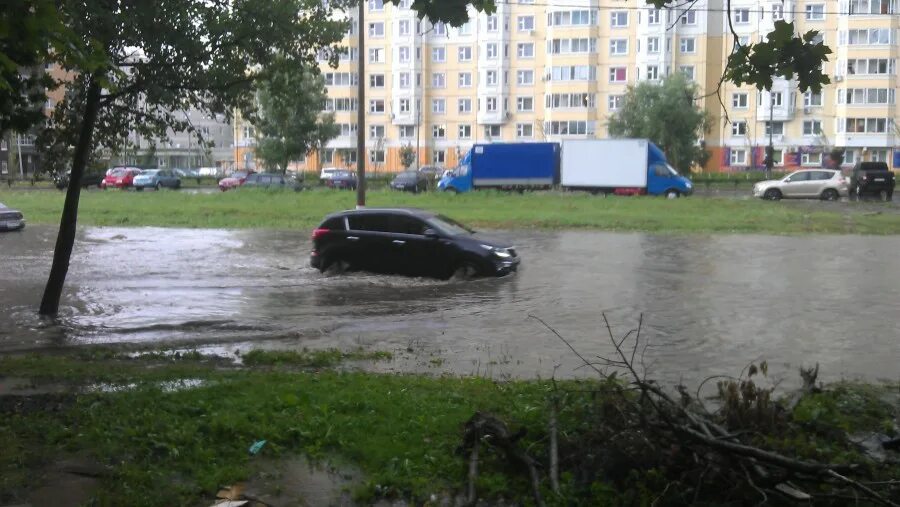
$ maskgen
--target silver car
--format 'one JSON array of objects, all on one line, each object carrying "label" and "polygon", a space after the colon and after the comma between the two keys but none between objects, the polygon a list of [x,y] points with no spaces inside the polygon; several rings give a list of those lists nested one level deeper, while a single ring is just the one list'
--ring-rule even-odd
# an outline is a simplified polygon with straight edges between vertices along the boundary
[{"label": "silver car", "polygon": [[0,231],[9,231],[21,229],[25,227],[25,221],[24,216],[20,211],[7,207],[2,203],[0,203]]},{"label": "silver car", "polygon": [[753,196],[769,200],[778,200],[782,198],[815,198],[832,201],[848,196],[849,181],[840,171],[825,169],[813,169],[811,170],[803,170],[792,173],[779,180],[767,180],[756,183],[753,188]]}]

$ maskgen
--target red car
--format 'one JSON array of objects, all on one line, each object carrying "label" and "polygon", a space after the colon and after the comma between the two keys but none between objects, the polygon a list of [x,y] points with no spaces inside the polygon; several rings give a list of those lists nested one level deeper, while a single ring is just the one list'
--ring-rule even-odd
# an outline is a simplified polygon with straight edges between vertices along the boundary
[{"label": "red car", "polygon": [[219,189],[224,192],[230,189],[236,188],[243,185],[249,175],[254,173],[252,171],[241,171],[233,173],[230,177],[224,178],[218,182]]},{"label": "red car", "polygon": [[109,170],[100,185],[100,187],[104,189],[112,187],[113,188],[127,188],[133,186],[133,180],[135,176],[141,173],[140,169],[133,167],[116,167]]}]

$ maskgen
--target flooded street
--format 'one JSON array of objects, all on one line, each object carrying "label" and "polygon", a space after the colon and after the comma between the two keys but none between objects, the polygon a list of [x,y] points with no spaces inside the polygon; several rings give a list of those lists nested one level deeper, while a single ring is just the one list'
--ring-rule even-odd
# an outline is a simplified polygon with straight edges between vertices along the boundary
[{"label": "flooded street", "polygon": [[226,354],[254,347],[287,348],[362,347],[399,352],[397,360],[375,366],[386,371],[422,371],[521,377],[550,376],[558,364],[557,376],[587,375],[565,345],[529,314],[547,321],[587,357],[612,353],[600,315],[605,311],[619,336],[634,326],[644,313],[643,336],[652,341],[645,358],[657,378],[692,381],[714,374],[736,374],[751,360],[768,360],[774,373],[793,380],[798,366],[821,363],[823,378],[857,377],[897,379],[900,356],[900,238],[856,236],[679,236],[578,231],[504,231],[493,235],[514,242],[523,258],[522,272],[508,278],[450,282],[360,274],[322,275],[308,267],[309,232],[248,231],[133,228],[85,228],[79,235],[58,324],[45,322],[35,316],[51,259],[55,228],[34,226],[20,233],[0,234],[0,351],[19,351],[96,344],[197,348]]}]

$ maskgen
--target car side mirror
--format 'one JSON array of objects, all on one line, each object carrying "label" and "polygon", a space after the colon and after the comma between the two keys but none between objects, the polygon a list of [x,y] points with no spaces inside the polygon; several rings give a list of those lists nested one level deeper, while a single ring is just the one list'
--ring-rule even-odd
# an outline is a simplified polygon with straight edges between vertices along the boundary
[{"label": "car side mirror", "polygon": [[429,228],[424,231],[424,236],[427,238],[432,239],[436,239],[440,238],[436,230]]},{"label": "car side mirror", "polygon": [[783,181],[786,183],[790,183],[792,181],[791,178],[787,178]]}]

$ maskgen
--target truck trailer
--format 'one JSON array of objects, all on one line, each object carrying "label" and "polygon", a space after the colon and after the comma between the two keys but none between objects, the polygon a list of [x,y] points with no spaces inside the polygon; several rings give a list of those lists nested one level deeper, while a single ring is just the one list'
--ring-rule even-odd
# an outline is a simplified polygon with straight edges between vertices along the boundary
[{"label": "truck trailer", "polygon": [[550,188],[559,183],[559,159],[560,145],[556,143],[491,143],[487,144],[476,144],[466,155],[457,168],[438,183],[438,189],[443,191],[462,192],[480,188],[517,189],[535,189]]}]

